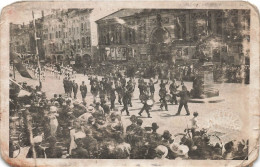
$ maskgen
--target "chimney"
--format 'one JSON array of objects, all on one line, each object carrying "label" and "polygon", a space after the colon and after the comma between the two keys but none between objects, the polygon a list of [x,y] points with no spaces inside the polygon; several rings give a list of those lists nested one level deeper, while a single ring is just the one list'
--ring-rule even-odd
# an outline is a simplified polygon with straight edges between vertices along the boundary
[{"label": "chimney", "polygon": [[41,14],[42,12],[42,18],[44,18],[44,11],[42,9]]}]

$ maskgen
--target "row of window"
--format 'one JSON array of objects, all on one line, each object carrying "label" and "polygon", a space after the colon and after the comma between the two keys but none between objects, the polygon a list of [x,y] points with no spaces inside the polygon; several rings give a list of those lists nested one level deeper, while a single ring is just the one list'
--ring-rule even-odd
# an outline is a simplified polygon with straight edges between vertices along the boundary
[{"label": "row of window", "polygon": [[99,43],[102,44],[118,44],[129,43],[133,44],[138,42],[139,43],[145,43],[146,39],[146,29],[145,25],[143,26],[138,28],[137,30],[133,28],[126,27],[115,29],[111,28],[109,32],[109,30],[108,28],[104,28],[104,29],[100,31],[99,36]]},{"label": "row of window", "polygon": [[[61,51],[62,51],[67,47],[69,47],[74,49],[78,49],[87,48],[91,46],[91,41],[90,37],[82,37],[80,41],[80,39],[76,40],[69,40],[69,44],[67,45],[64,44],[66,43],[60,44],[62,43],[55,43],[49,44],[49,47],[48,45],[50,52]],[[46,47],[45,49],[47,49]]]}]

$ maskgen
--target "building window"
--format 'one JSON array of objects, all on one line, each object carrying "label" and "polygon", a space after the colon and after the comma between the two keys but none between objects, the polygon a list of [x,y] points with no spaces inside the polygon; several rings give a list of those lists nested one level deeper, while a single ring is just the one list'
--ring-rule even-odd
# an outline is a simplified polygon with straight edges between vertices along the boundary
[{"label": "building window", "polygon": [[86,37],[86,43],[87,47],[90,47],[91,45],[90,37]]},{"label": "building window", "polygon": [[85,39],[86,38],[82,37],[82,48],[85,48]]},{"label": "building window", "polygon": [[74,41],[74,48],[75,50],[77,46],[76,41],[75,39]]},{"label": "building window", "polygon": [[83,23],[81,23],[81,30],[83,33],[84,28]]},{"label": "building window", "polygon": [[59,38],[61,38],[61,31],[58,32]]},{"label": "building window", "polygon": [[78,40],[78,50],[80,47],[80,40],[78,38],[77,42]]}]

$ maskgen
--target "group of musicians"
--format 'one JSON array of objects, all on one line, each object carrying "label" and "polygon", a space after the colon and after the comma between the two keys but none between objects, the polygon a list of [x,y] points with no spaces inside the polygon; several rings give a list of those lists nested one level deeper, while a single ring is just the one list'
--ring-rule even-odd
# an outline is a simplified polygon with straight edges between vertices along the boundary
[{"label": "group of musicians", "polygon": [[[101,105],[107,102],[105,101],[110,99],[110,110],[115,110],[115,101],[117,97],[118,103],[123,106],[120,113],[126,112],[126,116],[130,116],[128,106],[132,107],[132,100],[134,91],[136,87],[136,83],[134,78],[131,78],[127,81],[123,75],[112,75],[103,77],[100,81],[97,76],[90,76],[89,78],[91,87],[90,91],[93,96],[94,103],[96,100],[100,100]],[[167,102],[170,102],[172,104],[178,105],[177,96],[181,97],[180,98],[180,102],[179,106],[178,111],[175,115],[179,115],[182,108],[184,105],[187,115],[191,114],[190,113],[188,107],[188,101],[189,93],[186,87],[183,82],[178,86],[176,82],[173,78],[169,86],[170,93],[168,95],[166,85],[169,85],[169,80],[165,81],[161,79],[159,94],[160,98],[159,102],[161,103],[160,107],[162,111],[164,107],[167,112],[168,108]],[[142,116],[143,111],[146,111],[148,118],[151,118],[150,111],[155,101],[154,98],[155,89],[155,85],[159,80],[155,81],[151,78],[147,83],[142,77],[138,79],[139,98],[143,106],[138,115]],[[85,103],[86,91],[81,92],[83,100]],[[181,85],[182,89],[180,92],[178,89]]]}]

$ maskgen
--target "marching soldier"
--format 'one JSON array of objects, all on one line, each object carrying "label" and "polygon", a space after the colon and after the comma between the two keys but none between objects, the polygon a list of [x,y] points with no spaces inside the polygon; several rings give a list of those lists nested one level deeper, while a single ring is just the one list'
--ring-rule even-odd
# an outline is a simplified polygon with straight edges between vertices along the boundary
[{"label": "marching soldier", "polygon": [[132,101],[131,100],[133,95],[134,89],[134,87],[131,81],[132,80],[129,80],[126,87],[127,88],[127,92],[129,92],[130,98],[129,97],[129,102],[128,102],[131,108],[132,106]]},{"label": "marching soldier", "polygon": [[146,136],[146,140],[148,143],[148,149],[147,158],[149,159],[153,159],[155,156],[155,149],[159,144],[162,139],[161,135],[157,133],[157,129],[160,127],[156,124],[158,123],[152,123],[152,133],[147,133]]},{"label": "marching soldier", "polygon": [[122,89],[121,82],[118,80],[116,80],[115,85],[116,91],[118,95],[118,101],[120,104],[121,106],[122,102],[121,103],[122,95]]},{"label": "marching soldier", "polygon": [[148,105],[147,102],[149,100],[149,96],[147,90],[145,93],[144,91],[143,98],[143,104],[144,104],[141,110],[138,114],[141,116],[142,116],[142,112],[145,110],[148,116],[148,118],[152,118],[150,115],[150,113],[151,105]]},{"label": "marching soldier", "polygon": [[188,99],[189,97],[188,92],[186,86],[183,85],[182,87],[182,91],[177,95],[180,96],[180,104],[179,102],[178,113],[177,111],[176,115],[180,115],[181,110],[183,106],[184,106],[184,107],[186,111],[186,115],[190,115],[189,109],[188,106]]},{"label": "marching soldier", "polygon": [[152,79],[150,79],[149,84],[150,93],[153,99],[154,99],[154,95],[155,89],[154,84],[157,84],[158,82],[158,80],[155,82],[154,83]]},{"label": "marching soldier", "polygon": [[70,79],[69,77],[68,82],[68,93],[69,97],[73,97],[71,96],[73,88],[73,83]]},{"label": "marching soldier", "polygon": [[178,104],[177,97],[177,90],[179,86],[176,84],[175,79],[173,79],[172,83],[170,85],[169,89],[172,96],[171,104],[172,102],[172,105],[174,101],[176,106]]},{"label": "marching soldier", "polygon": [[166,88],[161,88],[159,92],[160,92],[160,100],[161,104],[160,107],[162,111],[163,109],[164,106],[165,108],[165,110],[168,111],[168,107],[166,99],[167,92]]},{"label": "marching soldier", "polygon": [[74,99],[77,99],[78,85],[75,81],[74,79],[73,82],[73,87]]},{"label": "marching soldier", "polygon": [[110,109],[113,110],[115,109],[115,98],[116,100],[115,87],[113,86],[111,86],[110,93],[110,100],[111,104]]},{"label": "marching soldier", "polygon": [[86,103],[85,100],[87,93],[87,86],[86,86],[84,81],[82,81],[82,85],[80,85],[80,89],[82,97],[83,104],[84,103]]},{"label": "marching soldier", "polygon": [[121,113],[125,110],[127,114],[127,116],[130,116],[128,108],[129,98],[130,100],[130,94],[126,89],[125,87],[123,91],[124,92],[123,95],[123,99],[122,99],[124,107],[123,108],[121,111]]}]

